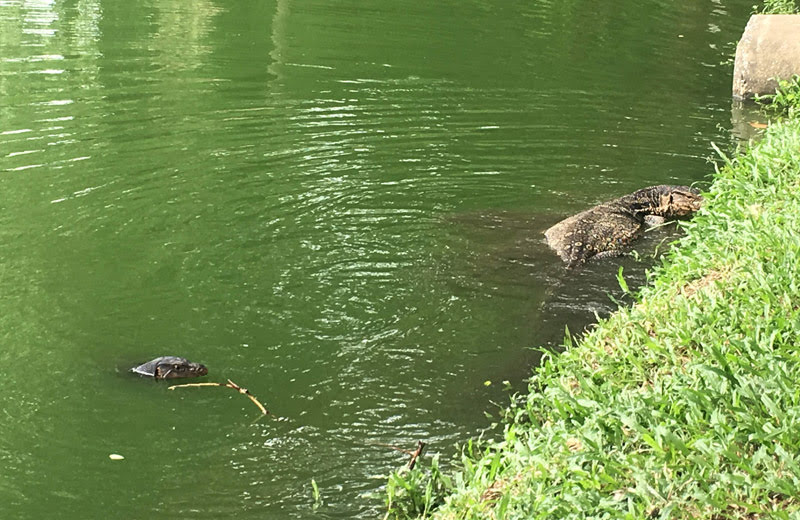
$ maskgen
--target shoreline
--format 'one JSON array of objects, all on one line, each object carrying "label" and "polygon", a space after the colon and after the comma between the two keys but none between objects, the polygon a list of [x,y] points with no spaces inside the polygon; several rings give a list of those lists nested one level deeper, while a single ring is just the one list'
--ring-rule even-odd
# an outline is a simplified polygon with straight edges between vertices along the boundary
[{"label": "shoreline", "polygon": [[530,380],[529,393],[508,409],[501,440],[465,445],[457,471],[442,475],[434,458],[430,468],[394,473],[387,484],[388,518],[528,518],[787,518],[800,510],[800,435],[800,388],[795,379],[800,370],[800,233],[800,116],[792,109],[788,118],[771,123],[760,140],[742,154],[726,158],[712,177],[705,204],[693,220],[682,225],[686,233],[653,270],[651,281],[636,296],[634,304],[601,321],[562,353],[544,355],[546,359]]}]

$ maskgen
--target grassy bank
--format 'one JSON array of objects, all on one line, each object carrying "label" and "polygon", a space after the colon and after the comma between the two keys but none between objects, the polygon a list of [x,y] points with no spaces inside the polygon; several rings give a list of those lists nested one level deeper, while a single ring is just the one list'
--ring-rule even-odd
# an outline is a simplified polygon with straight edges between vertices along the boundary
[{"label": "grassy bank", "polygon": [[388,484],[388,518],[426,517],[433,509],[434,518],[558,519],[563,518],[796,518],[800,509],[800,270],[800,117],[771,125],[763,139],[745,154],[730,160],[717,172],[702,211],[686,227],[686,235],[654,271],[651,284],[637,296],[637,303],[605,320],[562,354],[552,355],[531,380],[530,394],[509,410],[502,441],[465,447],[458,473],[443,475],[434,467],[395,474]]}]

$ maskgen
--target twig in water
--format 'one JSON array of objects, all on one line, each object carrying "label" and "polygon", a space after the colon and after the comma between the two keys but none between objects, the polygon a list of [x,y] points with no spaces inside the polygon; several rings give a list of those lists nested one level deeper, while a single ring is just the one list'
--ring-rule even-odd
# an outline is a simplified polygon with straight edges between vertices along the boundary
[{"label": "twig in water", "polygon": [[413,453],[407,467],[410,471],[413,469],[419,456],[421,455],[426,445],[423,441],[418,441],[418,445],[416,450]]},{"label": "twig in water", "polygon": [[265,415],[269,414],[268,410],[259,402],[257,398],[250,393],[248,389],[242,387],[228,379],[226,383],[207,382],[205,383],[190,383],[170,386],[168,389],[173,390],[177,388],[196,387],[213,386],[227,387],[236,390],[240,393],[246,395],[261,411]]},{"label": "twig in water", "polygon": [[191,383],[176,385],[172,385],[167,388],[170,390],[177,388],[182,387],[192,387],[215,386],[226,386],[222,384],[214,382],[207,382],[203,383]]},{"label": "twig in water", "polygon": [[370,442],[369,445],[386,447],[406,454],[409,455],[413,455],[414,452],[400,447],[388,444],[376,442]]},{"label": "twig in water", "polygon": [[423,441],[418,441],[417,447],[415,451],[408,450],[392,445],[381,443],[369,443],[375,445],[386,447],[406,454],[411,457],[407,466],[409,470],[413,469],[415,465],[417,460],[421,455],[426,445]]}]

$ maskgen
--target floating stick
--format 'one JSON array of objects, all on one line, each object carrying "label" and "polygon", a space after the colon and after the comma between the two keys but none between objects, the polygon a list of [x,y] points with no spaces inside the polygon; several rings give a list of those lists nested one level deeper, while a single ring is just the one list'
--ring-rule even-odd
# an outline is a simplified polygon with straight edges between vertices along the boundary
[{"label": "floating stick", "polygon": [[413,453],[407,467],[410,471],[413,469],[418,458],[422,453],[426,445],[423,441],[418,441],[418,445],[416,450]]},{"label": "floating stick", "polygon": [[242,387],[228,379],[226,384],[213,382],[199,383],[191,383],[169,386],[168,389],[173,391],[175,388],[198,387],[210,386],[227,387],[236,390],[240,393],[246,395],[261,411],[265,415],[269,414],[268,410],[258,401],[256,397],[251,394],[248,389]]},{"label": "floating stick", "polygon": [[211,382],[206,382],[204,383],[191,383],[176,385],[172,385],[167,388],[170,390],[177,388],[186,387],[192,387],[215,386],[227,386],[221,383]]},{"label": "floating stick", "polygon": [[404,449],[399,447],[387,444],[381,443],[370,443],[376,445],[383,446],[406,454],[412,457],[407,465],[407,469],[412,470],[415,465],[417,460],[422,453],[426,445],[423,441],[418,441],[416,450],[413,451]]}]

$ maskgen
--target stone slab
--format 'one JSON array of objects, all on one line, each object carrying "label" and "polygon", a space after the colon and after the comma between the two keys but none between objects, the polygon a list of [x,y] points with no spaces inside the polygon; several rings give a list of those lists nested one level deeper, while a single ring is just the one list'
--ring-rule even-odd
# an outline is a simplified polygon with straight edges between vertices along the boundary
[{"label": "stone slab", "polygon": [[794,74],[800,74],[800,15],[753,15],[748,22],[742,37],[737,46],[733,78],[733,98],[738,99],[749,99],[757,95],[774,94],[777,84],[775,78],[788,79]]}]

